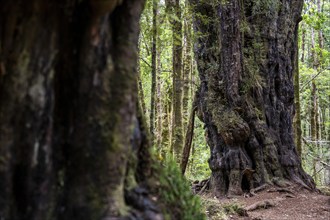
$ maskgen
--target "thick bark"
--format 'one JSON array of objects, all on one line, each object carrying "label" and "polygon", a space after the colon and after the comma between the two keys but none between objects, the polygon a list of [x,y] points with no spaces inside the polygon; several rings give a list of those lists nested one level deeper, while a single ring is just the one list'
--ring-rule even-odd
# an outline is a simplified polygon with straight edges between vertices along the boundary
[{"label": "thick bark", "polygon": [[22,220],[73,219],[85,220],[96,219],[120,219],[124,216],[134,219],[162,219],[153,203],[149,198],[142,187],[150,175],[150,156],[147,148],[149,144],[146,137],[141,110],[137,110],[137,45],[139,29],[138,21],[143,7],[143,0],[103,1],[51,1],[35,0],[28,3],[21,0],[1,0],[0,5],[0,61],[2,68],[0,78],[0,187],[0,219]]},{"label": "thick bark", "polygon": [[[301,128],[301,117],[300,98],[300,90],[299,81],[300,83],[299,76],[299,65],[298,67],[299,59],[298,51],[299,49],[298,45],[296,42],[296,45],[294,49],[295,50],[294,77],[294,102],[295,114],[293,120],[294,132],[295,146],[296,144],[297,153],[300,159],[301,159],[302,153],[302,142],[301,138],[302,133]],[[298,34],[294,37],[298,38]],[[298,42],[298,39],[295,39],[295,41]]]},{"label": "thick bark", "polygon": [[52,154],[53,129],[52,116],[54,108],[54,92],[51,88],[53,83],[58,35],[57,31],[59,7],[55,4],[43,3],[43,1],[35,1],[27,4],[23,1],[0,1],[0,43],[1,47],[0,58],[2,69],[0,77],[0,177],[0,219],[34,219],[39,220],[48,218],[48,210],[52,208],[54,198],[52,188],[53,179]]},{"label": "thick bark", "polygon": [[[303,170],[294,143],[292,121],[294,99],[293,76],[296,59],[295,52],[297,41],[298,27],[303,1],[299,0],[289,2],[283,1],[260,2],[235,0],[231,1],[220,1],[216,4],[210,4],[192,0],[195,12],[195,32],[202,33],[195,47],[195,51],[201,82],[199,90],[198,109],[197,115],[205,123],[206,135],[211,154],[209,161],[209,166],[212,171],[211,182],[211,187],[218,196],[226,194],[241,194],[243,190],[247,190],[265,183],[272,184],[284,185],[286,181],[292,181],[311,189],[315,188],[313,180]],[[245,170],[252,170],[253,174],[251,179]]]}]

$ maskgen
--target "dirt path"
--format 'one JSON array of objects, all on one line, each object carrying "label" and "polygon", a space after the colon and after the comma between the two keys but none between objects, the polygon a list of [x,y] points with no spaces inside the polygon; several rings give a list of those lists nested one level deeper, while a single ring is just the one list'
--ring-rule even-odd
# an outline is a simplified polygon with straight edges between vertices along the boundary
[{"label": "dirt path", "polygon": [[[236,220],[240,219],[249,220],[330,220],[330,197],[317,193],[313,193],[303,190],[294,190],[283,192],[270,192],[276,188],[271,188],[258,193],[254,196],[248,198],[240,197],[229,199],[228,198],[222,199],[211,198],[210,196],[202,196],[203,202],[206,208],[206,212],[210,220],[229,220],[231,219]],[[257,204],[261,204],[261,207],[252,211],[245,211],[251,208],[256,208]],[[246,216],[239,216],[237,212],[243,215],[248,215]]]}]

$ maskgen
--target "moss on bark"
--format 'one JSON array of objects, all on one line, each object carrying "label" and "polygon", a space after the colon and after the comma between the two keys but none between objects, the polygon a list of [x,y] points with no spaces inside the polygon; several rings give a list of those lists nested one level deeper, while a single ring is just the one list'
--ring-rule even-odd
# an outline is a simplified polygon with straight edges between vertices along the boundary
[{"label": "moss on bark", "polygon": [[258,186],[265,183],[272,184],[276,182],[292,181],[312,189],[315,187],[313,180],[303,171],[294,145],[292,131],[293,91],[293,85],[292,81],[294,65],[296,61],[295,56],[297,28],[302,6],[302,1],[289,2],[269,1],[230,1],[200,2],[192,0],[195,12],[195,19],[194,23],[196,31],[205,34],[198,39],[195,51],[201,82],[199,93],[198,115],[205,124],[207,140],[211,152],[209,163],[212,172],[211,183],[216,195],[233,194],[242,194],[244,170],[249,169],[254,170],[249,188]]}]

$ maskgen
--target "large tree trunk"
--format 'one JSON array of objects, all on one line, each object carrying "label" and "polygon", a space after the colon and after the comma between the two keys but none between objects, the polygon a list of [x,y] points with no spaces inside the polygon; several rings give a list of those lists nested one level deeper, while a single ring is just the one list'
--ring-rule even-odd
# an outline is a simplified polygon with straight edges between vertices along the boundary
[{"label": "large tree trunk", "polygon": [[138,23],[144,0],[103,1],[43,0],[24,1],[0,0],[0,7],[0,145],[0,219],[22,220],[73,219],[85,220],[98,219],[119,219],[123,216],[134,216],[134,219],[162,219],[141,185],[150,175],[150,158],[141,111],[137,110],[137,78],[136,74],[137,46],[139,27]]},{"label": "large tree trunk", "polygon": [[241,1],[237,0],[229,1],[220,1],[216,4],[204,3],[192,0],[195,12],[195,31],[201,35],[195,47],[195,51],[201,82],[199,90],[198,113],[199,118],[205,123],[206,135],[211,154],[209,161],[209,166],[212,171],[211,182],[211,187],[218,196],[226,194],[241,194],[243,190],[247,190],[265,183],[272,184],[284,185],[289,181],[303,185],[307,188],[314,189],[314,182],[303,170],[295,146],[293,138],[292,118],[294,106],[293,72],[296,67],[295,51],[297,42],[298,24],[303,3],[302,0],[290,1]]},{"label": "large tree trunk", "polygon": [[[300,84],[299,69],[299,55],[298,51],[299,51],[298,43],[296,43],[294,48],[295,54],[295,60],[294,65],[295,65],[293,74],[294,94],[294,104],[295,112],[293,120],[294,134],[294,138],[297,151],[299,157],[301,160],[302,152],[302,139],[301,120],[301,116],[300,95],[300,87],[299,82]],[[295,41],[298,42],[298,33],[294,36],[296,37]]]}]

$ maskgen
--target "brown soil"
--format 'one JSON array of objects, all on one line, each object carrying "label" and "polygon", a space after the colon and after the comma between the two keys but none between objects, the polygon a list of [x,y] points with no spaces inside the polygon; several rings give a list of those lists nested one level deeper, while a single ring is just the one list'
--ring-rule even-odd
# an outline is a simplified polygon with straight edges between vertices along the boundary
[{"label": "brown soil", "polygon": [[[258,193],[254,196],[246,198],[247,197],[240,197],[228,199],[229,198],[216,199],[209,196],[202,196],[202,200],[212,202],[212,206],[213,210],[209,210],[206,208],[209,219],[213,220],[217,219],[250,220],[330,220],[330,196],[323,195],[319,193],[312,193],[306,190],[298,189],[289,189],[293,192],[270,192],[276,188],[269,188]],[[249,206],[267,202],[265,203],[275,206],[269,207],[263,206],[253,211],[247,211],[247,216],[240,216],[232,212],[225,215],[211,216],[214,213],[218,213],[213,209],[217,208],[223,210],[220,212],[225,212],[223,209],[224,206],[230,206],[233,204],[234,207],[239,206],[245,209]]]}]

